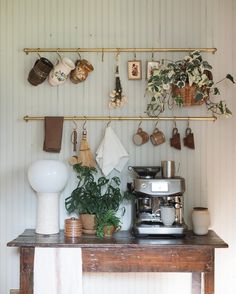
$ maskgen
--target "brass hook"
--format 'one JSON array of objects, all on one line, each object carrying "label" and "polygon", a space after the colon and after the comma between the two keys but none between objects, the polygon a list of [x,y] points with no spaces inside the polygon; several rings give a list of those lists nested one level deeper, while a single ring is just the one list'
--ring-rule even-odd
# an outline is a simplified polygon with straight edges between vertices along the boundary
[{"label": "brass hook", "polygon": [[73,121],[72,121],[75,127],[74,130],[78,129],[78,125],[76,121],[75,120],[74,118]]},{"label": "brass hook", "polygon": [[81,48],[77,48],[77,53],[79,57],[79,61],[80,60],[82,59],[79,51],[80,49]]},{"label": "brass hook", "polygon": [[158,117],[154,127],[156,128],[159,122],[159,117]]},{"label": "brass hook", "polygon": [[109,120],[106,126],[107,127],[109,127],[111,123],[111,117],[109,115]]},{"label": "brass hook", "polygon": [[39,53],[39,47],[37,51],[38,52],[36,52],[39,58],[41,58],[41,55]]},{"label": "brass hook", "polygon": [[87,122],[87,118],[85,116],[85,120],[83,124],[83,127],[82,127],[85,132],[86,128],[87,127],[85,127]]},{"label": "brass hook", "polygon": [[102,48],[102,62],[104,62],[104,48]]},{"label": "brass hook", "polygon": [[141,127],[143,120],[142,122],[142,117],[140,117],[140,121],[138,127],[139,129]]},{"label": "brass hook", "polygon": [[187,128],[191,127],[190,126],[190,118],[188,116],[188,121]]},{"label": "brass hook", "polygon": [[152,50],[151,60],[154,61],[154,56],[153,47]]},{"label": "brass hook", "polygon": [[176,119],[175,115],[174,118],[174,127],[177,128]]},{"label": "brass hook", "polygon": [[61,60],[62,60],[62,56],[60,55],[58,51],[59,51],[59,49],[58,47],[56,52],[60,59]]}]

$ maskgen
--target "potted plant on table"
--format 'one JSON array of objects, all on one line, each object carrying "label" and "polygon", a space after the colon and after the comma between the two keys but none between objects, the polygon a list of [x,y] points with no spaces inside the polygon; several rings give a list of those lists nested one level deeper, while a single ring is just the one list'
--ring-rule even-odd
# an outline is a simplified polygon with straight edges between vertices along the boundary
[{"label": "potted plant on table", "polygon": [[172,107],[175,103],[178,106],[183,106],[198,105],[204,103],[209,111],[210,111],[215,115],[222,115],[230,116],[231,112],[224,101],[215,102],[211,99],[215,96],[220,94],[217,84],[225,79],[227,79],[234,83],[233,77],[229,74],[223,79],[218,82],[214,82],[211,70],[212,70],[212,66],[206,61],[202,57],[199,51],[194,51],[183,59],[175,62],[170,62],[166,65],[163,64],[160,68],[154,70],[153,74],[148,81],[147,92],[151,99],[147,106],[147,114],[151,116],[157,116],[164,111],[167,105]]},{"label": "potted plant on table", "polygon": [[118,230],[121,222],[119,218],[119,217],[116,216],[116,212],[113,210],[107,210],[106,212],[100,215],[97,215],[97,228],[96,232],[98,237],[111,237],[114,232]]},{"label": "potted plant on table", "polygon": [[[112,177],[110,180],[102,176],[95,180],[95,176],[97,172],[97,169],[92,167],[82,166],[79,164],[74,164],[73,167],[77,174],[78,181],[78,185],[72,192],[70,196],[65,199],[65,204],[66,210],[70,213],[75,213],[80,216],[82,223],[84,233],[91,233],[95,234],[96,229],[99,224],[99,220],[109,211],[117,212],[122,201],[123,201],[124,197],[121,192],[120,187],[120,181],[119,177]],[[88,227],[88,223],[92,225]],[[87,224],[87,219],[89,220]]]}]

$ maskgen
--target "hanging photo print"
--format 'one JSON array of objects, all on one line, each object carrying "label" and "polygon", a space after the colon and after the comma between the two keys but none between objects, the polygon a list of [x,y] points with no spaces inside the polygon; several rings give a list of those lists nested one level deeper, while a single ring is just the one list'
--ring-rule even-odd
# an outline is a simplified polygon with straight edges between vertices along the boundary
[{"label": "hanging photo print", "polygon": [[142,69],[141,71],[142,65],[140,60],[130,60],[132,61],[128,61],[128,79],[131,80],[141,80],[142,78]]}]

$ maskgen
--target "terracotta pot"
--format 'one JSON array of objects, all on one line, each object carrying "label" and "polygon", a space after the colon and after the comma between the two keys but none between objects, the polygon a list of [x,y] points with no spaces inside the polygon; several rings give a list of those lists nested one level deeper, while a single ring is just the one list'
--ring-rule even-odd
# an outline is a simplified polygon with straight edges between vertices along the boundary
[{"label": "terracotta pot", "polygon": [[95,215],[93,214],[80,214],[80,218],[82,223],[83,232],[89,233],[89,230],[91,234],[93,230],[94,234],[95,232],[96,223],[95,221]]},{"label": "terracotta pot", "polygon": [[104,237],[111,237],[116,230],[116,228],[112,225],[108,226],[104,226],[104,230],[103,228],[104,233]]}]

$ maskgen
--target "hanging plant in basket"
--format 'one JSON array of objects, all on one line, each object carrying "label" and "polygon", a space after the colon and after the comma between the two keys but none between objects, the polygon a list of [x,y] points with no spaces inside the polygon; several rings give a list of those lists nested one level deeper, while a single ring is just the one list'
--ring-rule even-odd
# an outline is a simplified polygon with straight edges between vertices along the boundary
[{"label": "hanging plant in basket", "polygon": [[159,68],[154,70],[154,73],[148,81],[147,88],[147,93],[151,98],[146,111],[149,116],[157,116],[165,110],[166,106],[173,107],[173,105],[182,106],[186,106],[199,105],[205,103],[207,109],[213,113],[213,115],[224,115],[228,116],[232,114],[224,101],[214,102],[213,97],[220,94],[217,84],[225,79],[229,80],[233,83],[235,83],[233,77],[228,73],[225,78],[217,82],[213,82],[212,67],[207,61],[204,61],[199,51],[194,51],[183,59],[175,62],[169,62],[168,64],[164,64]]}]

